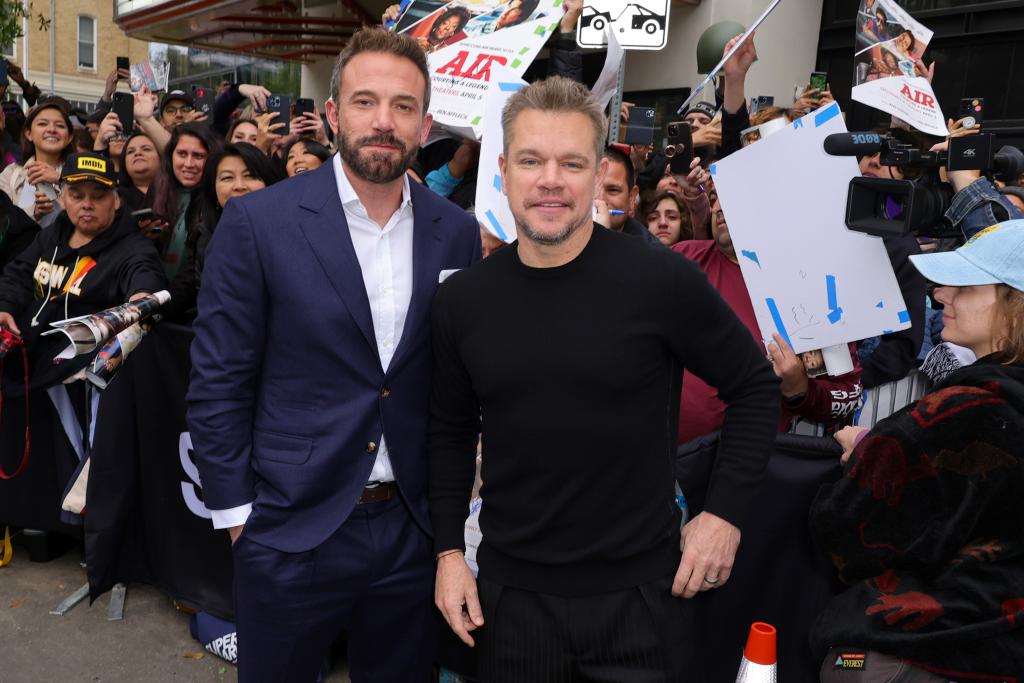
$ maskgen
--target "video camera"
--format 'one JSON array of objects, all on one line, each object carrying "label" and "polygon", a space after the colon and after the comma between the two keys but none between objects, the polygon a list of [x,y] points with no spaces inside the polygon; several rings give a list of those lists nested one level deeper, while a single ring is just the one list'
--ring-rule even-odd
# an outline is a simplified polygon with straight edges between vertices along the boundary
[{"label": "video camera", "polygon": [[824,152],[834,156],[870,156],[879,153],[881,165],[923,171],[916,180],[906,180],[859,177],[850,181],[845,224],[851,229],[880,237],[900,236],[913,232],[926,237],[959,237],[958,233],[944,216],[955,193],[951,186],[941,181],[938,169],[945,167],[947,171],[974,170],[994,174],[997,179],[1012,183],[1024,170],[1024,153],[1015,147],[1005,146],[995,153],[992,133],[950,139],[948,152],[922,151],[913,145],[902,142],[891,136],[868,132],[831,134],[824,141]]}]

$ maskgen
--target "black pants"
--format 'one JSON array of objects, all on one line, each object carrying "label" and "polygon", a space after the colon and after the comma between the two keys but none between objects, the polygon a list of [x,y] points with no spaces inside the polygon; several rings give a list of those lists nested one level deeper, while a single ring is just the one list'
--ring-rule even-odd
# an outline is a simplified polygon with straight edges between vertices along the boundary
[{"label": "black pants", "polygon": [[480,648],[479,683],[672,683],[696,680],[691,670],[693,623],[692,602],[670,595],[670,577],[626,590],[586,597],[565,597],[535,593],[505,586],[480,578],[478,588],[486,624],[476,637]]}]

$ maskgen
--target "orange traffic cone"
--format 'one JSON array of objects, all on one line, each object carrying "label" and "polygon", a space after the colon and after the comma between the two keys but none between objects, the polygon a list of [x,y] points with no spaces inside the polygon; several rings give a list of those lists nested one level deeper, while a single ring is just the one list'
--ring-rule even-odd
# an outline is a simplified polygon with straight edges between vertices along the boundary
[{"label": "orange traffic cone", "polygon": [[761,622],[755,622],[751,626],[747,642],[735,683],[775,683],[777,674],[776,641],[777,630],[769,624]]}]

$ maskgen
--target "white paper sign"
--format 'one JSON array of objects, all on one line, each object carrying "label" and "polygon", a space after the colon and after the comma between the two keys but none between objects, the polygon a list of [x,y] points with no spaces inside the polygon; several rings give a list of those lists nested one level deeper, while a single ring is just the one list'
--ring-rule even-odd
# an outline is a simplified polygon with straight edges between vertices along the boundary
[{"label": "white paper sign", "polygon": [[619,0],[586,0],[577,27],[577,45],[586,48],[601,48],[605,46],[609,29],[624,50],[661,50],[667,43],[670,5],[669,0],[637,0],[633,2],[623,2]]},{"label": "white paper sign", "polygon": [[928,72],[922,58],[934,33],[915,20],[893,0],[861,0],[856,23],[856,43],[853,99],[900,118],[919,130],[934,135],[947,136],[946,122],[930,84],[926,77]]},{"label": "white paper sign", "polygon": [[524,73],[558,25],[564,13],[559,0],[541,0],[531,9],[520,3],[515,4],[493,0],[454,0],[447,2],[432,0],[415,0],[399,21],[396,30],[414,36],[427,53],[432,85],[430,112],[438,124],[451,128],[472,129],[478,138],[483,132],[484,99],[496,68],[505,67],[519,77]]},{"label": "white paper sign", "polygon": [[475,204],[475,212],[478,221],[497,237],[507,243],[514,242],[517,234],[514,220],[506,197],[503,193],[498,158],[503,148],[503,132],[501,124],[501,113],[508,99],[517,91],[526,86],[526,82],[507,70],[495,71],[495,77],[486,98],[483,135],[481,143]]},{"label": "white paper sign", "polygon": [[826,135],[847,131],[838,104],[833,103],[794,122],[789,127],[732,154],[710,168],[762,336],[769,341],[774,331],[787,340],[797,353],[855,341],[910,327],[910,319],[882,239],[849,230],[844,223],[849,181],[860,173],[854,157],[831,157],[822,150]]}]

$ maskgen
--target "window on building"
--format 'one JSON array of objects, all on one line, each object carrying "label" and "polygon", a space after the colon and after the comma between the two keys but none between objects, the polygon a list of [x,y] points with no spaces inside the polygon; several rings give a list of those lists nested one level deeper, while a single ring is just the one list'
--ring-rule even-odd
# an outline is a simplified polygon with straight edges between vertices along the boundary
[{"label": "window on building", "polygon": [[96,19],[90,16],[78,15],[78,68],[83,69],[95,70],[96,66]]},{"label": "window on building", "polygon": [[5,45],[0,46],[0,55],[11,58],[15,57],[15,44],[12,39],[12,42]]}]

